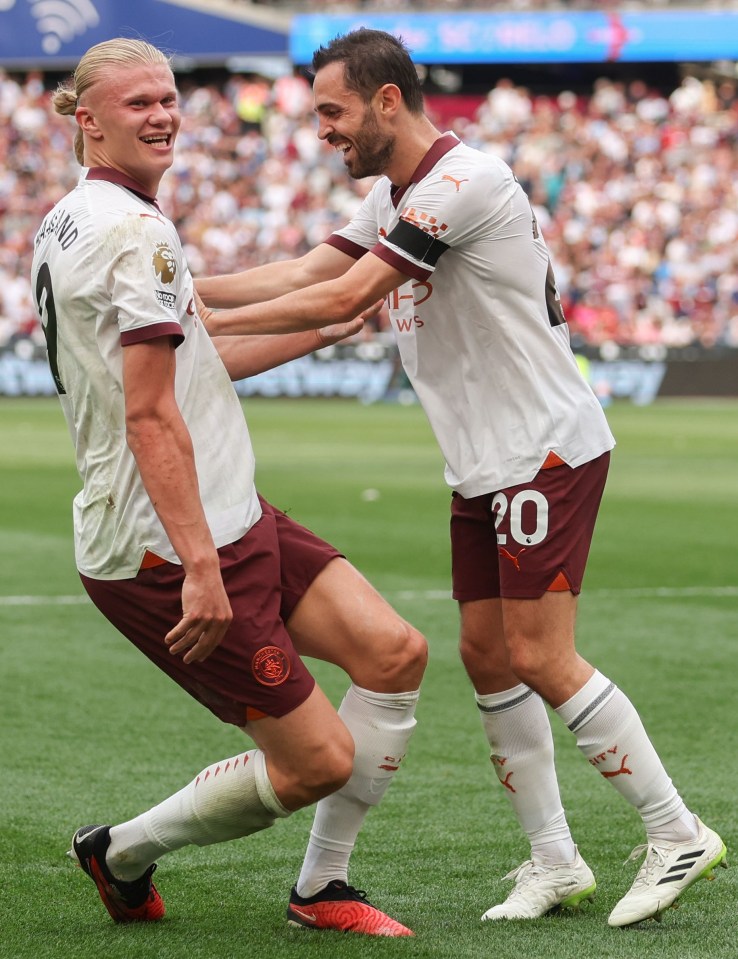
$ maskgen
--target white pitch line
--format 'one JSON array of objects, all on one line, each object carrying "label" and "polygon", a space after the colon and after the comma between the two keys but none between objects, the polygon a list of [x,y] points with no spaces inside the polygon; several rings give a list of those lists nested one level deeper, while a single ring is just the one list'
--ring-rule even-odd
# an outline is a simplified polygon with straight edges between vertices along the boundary
[{"label": "white pitch line", "polygon": [[0,606],[42,606],[73,605],[90,604],[89,597],[85,594],[80,595],[54,596],[0,596]]},{"label": "white pitch line", "polygon": [[[688,597],[705,598],[738,596],[738,586],[707,587],[693,586],[691,587],[655,587],[583,590],[582,597],[603,598],[676,598]],[[23,595],[17,596],[0,596],[0,606],[48,606],[83,605],[91,603],[86,594],[78,595],[42,596]],[[414,590],[403,590],[384,593],[385,597],[392,600],[408,601],[419,600],[451,600],[451,592],[443,590],[418,591]]]},{"label": "white pitch line", "polygon": [[582,595],[590,595],[601,598],[631,597],[638,598],[642,597],[646,598],[697,597],[729,597],[738,596],[738,586],[706,587],[694,586],[690,587],[655,587],[611,589],[597,589],[589,591],[583,590]]}]

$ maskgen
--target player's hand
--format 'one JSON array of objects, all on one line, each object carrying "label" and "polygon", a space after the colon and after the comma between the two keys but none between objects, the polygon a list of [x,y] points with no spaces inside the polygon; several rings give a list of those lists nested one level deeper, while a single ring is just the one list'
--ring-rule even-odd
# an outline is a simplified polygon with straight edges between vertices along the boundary
[{"label": "player's hand", "polygon": [[205,305],[195,287],[194,292],[195,307],[198,315],[203,325],[207,328],[210,320],[214,314],[213,310]]},{"label": "player's hand", "polygon": [[331,345],[355,334],[362,330],[365,321],[376,315],[383,306],[384,300],[380,299],[352,320],[345,323],[331,325],[315,330],[321,347]]},{"label": "player's hand", "polygon": [[218,576],[204,576],[186,575],[182,590],[182,601],[183,615],[181,621],[165,636],[165,642],[169,647],[169,652],[173,655],[183,654],[183,663],[203,662],[221,642],[232,621],[233,616],[229,600],[218,571]]},{"label": "player's hand", "polygon": [[363,321],[370,319],[378,314],[382,308],[385,302],[385,298],[381,298],[361,313],[359,318]]},{"label": "player's hand", "polygon": [[319,342],[319,348],[331,345],[357,333],[363,329],[364,322],[363,317],[358,317],[348,322],[336,324],[320,328],[315,331]]}]

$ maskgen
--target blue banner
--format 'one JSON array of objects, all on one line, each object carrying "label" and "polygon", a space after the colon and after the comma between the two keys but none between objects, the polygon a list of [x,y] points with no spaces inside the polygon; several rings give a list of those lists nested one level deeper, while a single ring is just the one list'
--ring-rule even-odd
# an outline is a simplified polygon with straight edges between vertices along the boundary
[{"label": "blue banner", "polygon": [[230,57],[257,55],[287,56],[287,19],[266,11],[238,12],[235,8],[212,2],[193,0],[0,0],[0,66],[50,68],[74,64],[89,47],[101,41],[121,36],[146,39],[169,52],[197,63],[222,63]]},{"label": "blue banner", "polygon": [[738,59],[738,11],[682,10],[635,13],[614,11],[610,12],[493,13],[413,14],[299,15],[292,20],[289,50],[292,61],[298,64],[309,64],[314,50],[334,37],[362,26],[383,30],[402,37],[408,45],[416,62],[430,64],[597,62],[704,61],[720,59]]}]

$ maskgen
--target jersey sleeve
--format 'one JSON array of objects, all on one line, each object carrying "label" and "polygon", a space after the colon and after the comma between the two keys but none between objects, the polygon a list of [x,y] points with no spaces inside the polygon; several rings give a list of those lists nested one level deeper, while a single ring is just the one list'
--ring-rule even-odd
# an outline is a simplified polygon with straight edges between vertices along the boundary
[{"label": "jersey sleeve", "polygon": [[[457,170],[455,176],[436,169],[412,191],[402,206],[399,219],[387,236],[380,236],[375,253],[395,267],[418,279],[425,279],[434,272],[440,259],[449,249],[466,244],[478,237],[500,235],[511,227],[510,204],[518,186],[510,169],[491,162],[488,167],[473,167],[467,170]],[[529,224],[520,223],[512,229],[530,228]]]},{"label": "jersey sleeve", "polygon": [[181,278],[185,271],[182,253],[172,225],[162,218],[131,213],[112,228],[106,239],[111,249],[108,283],[112,307],[116,315],[123,346],[162,336],[173,336],[176,346],[185,338],[179,319]]}]

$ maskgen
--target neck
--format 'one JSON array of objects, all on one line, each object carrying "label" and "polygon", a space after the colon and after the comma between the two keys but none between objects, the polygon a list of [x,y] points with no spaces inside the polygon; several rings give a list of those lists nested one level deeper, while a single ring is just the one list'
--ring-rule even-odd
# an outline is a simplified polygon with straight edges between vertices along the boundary
[{"label": "neck", "polygon": [[156,192],[151,190],[148,186],[116,168],[91,163],[88,168],[87,179],[94,180],[104,180],[116,183],[132,191],[144,199],[156,205]]},{"label": "neck", "polygon": [[399,187],[404,187],[408,185],[413,174],[424,157],[435,141],[443,135],[431,122],[426,116],[422,115],[411,122],[397,139],[393,157],[385,172],[392,184]]},{"label": "neck", "polygon": [[126,180],[131,188],[152,199],[156,198],[162,175],[154,175],[147,177],[145,181],[134,176],[120,165],[110,161],[105,155],[85,150],[84,157],[84,167],[95,168],[113,171],[117,176]]}]

